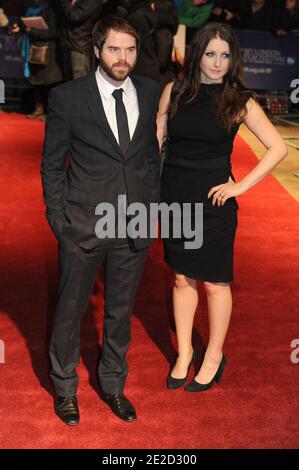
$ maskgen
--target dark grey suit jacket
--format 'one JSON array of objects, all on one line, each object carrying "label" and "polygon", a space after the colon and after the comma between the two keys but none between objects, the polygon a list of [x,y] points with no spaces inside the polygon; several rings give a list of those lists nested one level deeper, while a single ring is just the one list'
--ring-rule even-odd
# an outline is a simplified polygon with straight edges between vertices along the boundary
[{"label": "dark grey suit jacket", "polygon": [[[156,115],[160,91],[158,84],[147,78],[134,75],[130,76],[137,91],[139,110],[139,119],[127,153],[123,155],[106,118],[94,71],[85,77],[66,83],[55,88],[50,93],[46,131],[41,171],[47,220],[58,239],[64,235],[83,248],[91,249],[103,241],[95,236],[95,226],[98,218],[95,214],[95,207],[102,202],[107,202],[117,207],[118,195],[127,194],[128,204],[141,201],[148,207],[151,202],[159,202],[160,192],[159,163],[159,152],[156,134]],[[135,249],[142,249],[150,245],[151,238],[134,238]]]}]

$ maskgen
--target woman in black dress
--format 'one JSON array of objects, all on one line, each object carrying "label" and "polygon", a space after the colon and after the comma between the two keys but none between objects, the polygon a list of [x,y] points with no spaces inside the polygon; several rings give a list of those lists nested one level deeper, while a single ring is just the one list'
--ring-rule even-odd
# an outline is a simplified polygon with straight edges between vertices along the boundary
[{"label": "woman in black dress", "polygon": [[[175,364],[167,378],[167,387],[173,389],[185,384],[194,356],[192,341],[193,321],[198,302],[197,281],[203,281],[207,297],[209,324],[209,340],[201,368],[194,379],[185,389],[192,392],[207,390],[216,382],[220,382],[226,361],[222,350],[231,317],[232,303],[230,283],[233,279],[233,248],[237,223],[238,204],[235,199],[264,178],[287,154],[286,146],[278,133],[255,100],[252,92],[243,82],[238,41],[230,27],[216,23],[209,23],[199,30],[192,43],[185,63],[183,79],[166,86],[161,97],[157,121],[159,143],[167,135],[168,157],[164,165],[162,176],[162,202],[203,203],[203,243],[200,249],[186,249],[184,237],[164,239],[165,259],[175,272],[175,283],[173,291],[174,313],[178,343],[178,356]],[[236,183],[232,174],[230,160],[234,138],[242,121],[265,146],[267,150],[264,157],[249,174]]]}]

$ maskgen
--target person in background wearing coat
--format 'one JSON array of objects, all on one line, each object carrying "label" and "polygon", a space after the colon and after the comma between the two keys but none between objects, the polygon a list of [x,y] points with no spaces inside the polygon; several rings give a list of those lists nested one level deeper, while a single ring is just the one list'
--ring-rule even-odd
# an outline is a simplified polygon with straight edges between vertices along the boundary
[{"label": "person in background wearing coat", "polygon": [[154,4],[154,9],[158,22],[157,29],[155,33],[156,52],[158,57],[160,70],[160,81],[161,89],[163,89],[166,84],[173,80],[176,76],[175,66],[172,61],[172,53],[174,40],[173,38],[177,32],[178,26],[178,12],[173,0],[156,0]]},{"label": "person in background wearing coat", "polygon": [[214,8],[213,8],[211,17],[209,19],[210,22],[216,22],[228,24],[234,28],[240,28],[240,18],[238,14],[238,7],[240,3],[240,0],[235,1],[231,0],[215,0],[214,4]]},{"label": "person in background wearing coat", "polygon": [[179,23],[186,25],[186,44],[189,45],[191,41],[197,30],[207,22],[211,15],[214,4],[215,3],[208,0],[182,0],[181,4],[179,8]]},{"label": "person in background wearing coat", "polygon": [[247,0],[241,13],[241,25],[242,29],[252,30],[257,31],[272,31],[275,29],[276,7],[276,3],[272,1],[264,0]]},{"label": "person in background wearing coat", "polygon": [[131,21],[139,33],[140,37],[140,49],[135,69],[134,70],[136,74],[150,78],[160,83],[160,71],[159,62],[156,51],[155,42],[155,33],[157,29],[158,23],[154,10],[154,0],[120,0],[119,3],[118,14],[125,16]]},{"label": "person in background wearing coat", "polygon": [[58,5],[62,14],[62,27],[61,44],[64,66],[63,71],[65,80],[76,79],[88,74],[92,69],[94,53],[91,46],[92,42],[92,29],[94,25],[99,18],[102,10],[102,0],[71,0],[54,0]]},{"label": "person in background wearing coat", "polygon": [[[48,1],[44,0],[34,0],[26,11],[25,17],[37,16],[41,16],[47,24],[48,29],[41,29],[25,27],[26,34],[23,41],[22,53],[24,62],[24,75],[34,87],[34,98],[35,108],[33,112],[29,117],[43,119],[45,118],[45,105],[48,93],[50,87],[62,81],[62,74],[59,62],[56,44],[57,32],[55,11]],[[31,44],[41,46],[48,46],[48,54],[46,65],[29,63],[30,48]]]}]

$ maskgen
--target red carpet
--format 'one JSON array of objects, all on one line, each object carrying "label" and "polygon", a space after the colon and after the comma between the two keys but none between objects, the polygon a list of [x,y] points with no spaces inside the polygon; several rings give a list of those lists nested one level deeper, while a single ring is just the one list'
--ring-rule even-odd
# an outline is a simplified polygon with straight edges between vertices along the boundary
[{"label": "red carpet", "polygon": [[[5,363],[0,364],[0,447],[6,448],[291,448],[299,446],[299,365],[291,362],[291,341],[299,336],[299,288],[298,277],[299,255],[299,206],[272,176],[240,198],[239,227],[236,249],[233,317],[225,349],[229,362],[224,374],[222,383],[206,393],[190,394],[183,391],[166,391],[165,378],[175,354],[169,327],[171,284],[170,273],[164,267],[160,242],[152,247],[136,303],[132,326],[132,344],[128,357],[130,371],[125,394],[137,405],[138,421],[129,425],[118,420],[98,397],[95,376],[97,356],[97,328],[101,339],[102,303],[100,282],[82,325],[82,361],[79,369],[80,383],[78,395],[81,411],[81,425],[72,429],[63,425],[53,413],[53,400],[47,374],[48,367],[46,346],[56,301],[57,277],[57,254],[56,243],[48,228],[44,215],[39,171],[43,134],[43,123],[30,121],[26,117],[0,113],[1,256],[0,271],[0,338],[6,343]],[[233,161],[237,178],[255,165],[257,159],[243,140],[237,139]],[[205,306],[197,314],[195,344],[199,344],[200,336],[207,339],[207,320]]]}]

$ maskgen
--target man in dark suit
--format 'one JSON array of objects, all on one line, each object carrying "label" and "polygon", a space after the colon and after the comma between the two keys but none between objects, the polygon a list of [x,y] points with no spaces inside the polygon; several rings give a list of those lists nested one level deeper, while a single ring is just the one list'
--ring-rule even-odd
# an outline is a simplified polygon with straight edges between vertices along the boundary
[{"label": "man in dark suit", "polygon": [[[134,421],[136,417],[135,409],[123,393],[128,370],[125,357],[130,341],[130,318],[136,290],[139,283],[151,238],[131,237],[102,238],[95,229],[99,219],[94,212],[99,203],[108,203],[117,209],[119,196],[125,195],[129,204],[139,202],[147,207],[159,201],[159,160],[155,121],[160,91],[158,84],[147,78],[130,75],[136,61],[139,44],[138,33],[128,20],[115,17],[105,17],[94,26],[93,35],[95,51],[100,63],[99,68],[85,77],[60,85],[51,91],[42,164],[42,177],[47,219],[59,242],[60,270],[59,298],[50,347],[50,356],[52,367],[50,374],[56,394],[55,403],[56,414],[68,425],[79,424],[79,412],[76,394],[78,383],[76,368],[80,359],[80,322],[87,305],[100,265],[105,262],[105,308],[102,352],[98,374],[102,398],[117,416],[126,421]],[[124,220],[125,209],[122,203],[120,213],[116,214],[115,225]]]}]

